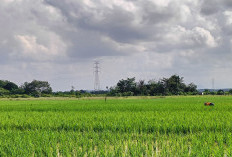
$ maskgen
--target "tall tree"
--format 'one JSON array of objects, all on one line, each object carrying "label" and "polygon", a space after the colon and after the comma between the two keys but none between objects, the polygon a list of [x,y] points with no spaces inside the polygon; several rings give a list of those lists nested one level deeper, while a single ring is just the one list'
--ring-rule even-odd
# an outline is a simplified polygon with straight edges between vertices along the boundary
[{"label": "tall tree", "polygon": [[7,81],[5,86],[2,87],[5,89],[11,91],[18,89],[18,87],[15,83],[8,81]]},{"label": "tall tree", "polygon": [[118,84],[117,82],[117,86],[116,89],[117,87],[120,93],[131,92],[135,92],[136,86],[135,78],[127,78],[126,80],[122,79],[123,80],[119,80]]},{"label": "tall tree", "polygon": [[42,94],[51,94],[52,92],[52,88],[51,88],[49,83],[47,81],[43,81],[33,80],[31,83],[25,82],[23,86],[24,89],[26,94],[32,95],[35,96],[40,96]]},{"label": "tall tree", "polygon": [[140,80],[137,84],[136,87],[137,85],[137,92],[136,90],[137,94],[135,95],[139,94],[140,95],[147,95],[148,93],[146,84],[144,80]]},{"label": "tall tree", "polygon": [[193,84],[195,83],[191,83],[187,85],[184,91],[186,92],[197,93],[198,92],[197,89],[197,85]]},{"label": "tall tree", "polygon": [[185,86],[183,82],[183,77],[181,77],[177,75],[173,75],[167,80],[168,84],[167,82],[167,87],[169,91],[172,95],[177,95],[184,91]]}]

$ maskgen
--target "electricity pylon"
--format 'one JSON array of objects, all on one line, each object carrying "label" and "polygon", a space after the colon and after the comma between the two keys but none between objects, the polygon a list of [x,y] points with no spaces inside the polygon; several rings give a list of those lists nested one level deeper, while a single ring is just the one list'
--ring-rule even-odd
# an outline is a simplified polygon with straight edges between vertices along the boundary
[{"label": "electricity pylon", "polygon": [[96,91],[100,90],[100,83],[99,74],[100,70],[99,63],[100,65],[99,61],[95,61],[94,64],[94,78],[95,76],[94,81],[94,90]]}]

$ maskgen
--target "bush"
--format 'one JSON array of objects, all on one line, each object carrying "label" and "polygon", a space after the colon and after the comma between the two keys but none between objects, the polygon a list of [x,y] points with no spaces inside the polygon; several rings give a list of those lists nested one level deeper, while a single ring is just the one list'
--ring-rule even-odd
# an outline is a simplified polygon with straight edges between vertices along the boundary
[{"label": "bush", "polygon": [[0,89],[0,96],[9,95],[10,93],[11,92],[5,89],[1,88]]},{"label": "bush", "polygon": [[217,93],[217,95],[224,95],[226,93],[222,90],[218,90]]},{"label": "bush", "polygon": [[52,95],[50,94],[43,94],[42,92],[41,97],[52,97]]}]

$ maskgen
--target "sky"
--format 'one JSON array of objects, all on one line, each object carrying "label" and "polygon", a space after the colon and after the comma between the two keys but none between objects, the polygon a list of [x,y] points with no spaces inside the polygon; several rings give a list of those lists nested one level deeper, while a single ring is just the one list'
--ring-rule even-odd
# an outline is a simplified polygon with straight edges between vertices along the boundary
[{"label": "sky", "polygon": [[200,88],[212,88],[212,81],[214,78],[214,88],[232,88],[232,0],[109,0],[0,0],[0,80],[9,80],[20,85],[27,81],[38,80],[48,81],[51,85],[54,91],[63,91],[70,90],[72,85],[77,89],[87,89],[89,90],[94,88],[94,73],[93,64],[96,60],[100,62],[100,79],[101,89],[113,86],[121,79],[125,79],[129,77],[136,77],[136,80],[144,80],[148,81],[152,79],[158,80],[164,77],[169,77],[174,74],[184,77],[186,83],[194,83]]}]

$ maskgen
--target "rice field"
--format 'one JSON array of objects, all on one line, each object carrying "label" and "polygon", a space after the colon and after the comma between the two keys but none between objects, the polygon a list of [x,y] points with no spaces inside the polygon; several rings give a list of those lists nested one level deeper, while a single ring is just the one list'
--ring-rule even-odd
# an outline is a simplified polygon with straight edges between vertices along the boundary
[{"label": "rice field", "polygon": [[[32,99],[28,100],[24,99],[4,99],[0,100],[0,156],[232,156],[232,96],[184,96],[180,97],[143,97],[119,99],[109,97],[105,103],[104,98],[100,99]],[[207,107],[203,105],[207,100],[215,103],[215,107]]]}]

